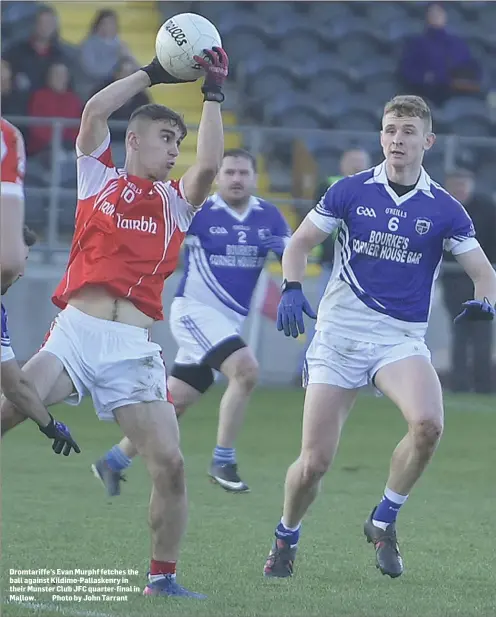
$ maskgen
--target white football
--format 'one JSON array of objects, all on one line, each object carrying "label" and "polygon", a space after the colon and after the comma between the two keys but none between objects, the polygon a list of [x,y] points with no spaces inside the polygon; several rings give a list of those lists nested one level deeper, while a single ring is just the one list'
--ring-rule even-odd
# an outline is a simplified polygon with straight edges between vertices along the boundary
[{"label": "white football", "polygon": [[183,13],[170,18],[161,27],[156,38],[156,55],[163,68],[174,77],[185,80],[195,80],[203,76],[203,70],[193,59],[195,55],[205,57],[203,50],[222,46],[221,38],[215,26],[207,19],[194,13]]}]

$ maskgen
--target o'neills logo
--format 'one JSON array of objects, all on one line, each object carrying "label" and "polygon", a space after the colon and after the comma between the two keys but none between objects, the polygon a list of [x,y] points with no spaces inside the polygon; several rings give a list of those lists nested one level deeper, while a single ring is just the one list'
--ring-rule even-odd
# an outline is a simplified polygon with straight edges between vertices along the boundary
[{"label": "o'neills logo", "polygon": [[121,213],[117,213],[117,227],[121,229],[135,230],[148,233],[155,234],[157,233],[157,224],[150,215],[147,219],[143,216],[139,219],[135,219],[127,218],[123,217]]}]

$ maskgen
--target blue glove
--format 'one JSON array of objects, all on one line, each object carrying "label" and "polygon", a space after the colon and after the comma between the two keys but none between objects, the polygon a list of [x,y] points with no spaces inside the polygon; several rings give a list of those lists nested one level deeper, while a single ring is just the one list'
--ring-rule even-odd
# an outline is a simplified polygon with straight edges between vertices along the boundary
[{"label": "blue glove", "polygon": [[271,235],[262,241],[263,246],[268,249],[273,251],[278,257],[282,257],[282,255],[285,249],[285,242],[282,237],[276,236]]},{"label": "blue glove", "polygon": [[49,439],[53,440],[52,448],[55,453],[59,454],[63,451],[64,456],[68,456],[72,449],[75,453],[79,454],[81,451],[78,445],[73,439],[67,426],[61,422],[55,421],[53,417],[50,414],[50,423],[45,427],[39,427],[40,431],[46,435]]},{"label": "blue glove", "polygon": [[465,321],[489,321],[495,318],[496,312],[495,307],[491,305],[488,299],[485,297],[483,301],[473,300],[468,301],[462,304],[463,310],[459,315],[455,317],[454,322],[456,324]]},{"label": "blue glove", "polygon": [[[303,334],[305,330],[303,318],[303,313],[313,319],[317,319],[317,316],[311,307],[304,295],[301,288],[291,288],[284,290],[278,307],[277,320],[277,327],[278,331],[284,330],[284,334],[289,337],[297,338],[299,334]],[[295,283],[290,283],[290,285],[295,285]]]}]

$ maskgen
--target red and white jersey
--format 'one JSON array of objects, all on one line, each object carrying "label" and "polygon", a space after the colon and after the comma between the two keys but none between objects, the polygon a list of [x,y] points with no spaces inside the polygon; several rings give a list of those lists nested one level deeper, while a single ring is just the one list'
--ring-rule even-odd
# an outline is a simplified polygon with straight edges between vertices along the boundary
[{"label": "red and white jersey", "polygon": [[66,274],[55,291],[52,300],[59,308],[65,308],[72,294],[87,285],[101,285],[117,297],[129,299],[139,310],[155,320],[163,319],[162,293],[164,282],[176,268],[181,245],[196,210],[183,197],[182,181],[156,182],[130,175],[124,170],[116,169],[112,161],[109,133],[104,142],[90,155],[83,154],[77,147],[78,200],[74,235]]},{"label": "red and white jersey", "polygon": [[24,194],[23,187],[26,160],[24,140],[21,133],[16,127],[2,117],[1,122],[1,191],[3,195],[15,195],[22,198]]}]

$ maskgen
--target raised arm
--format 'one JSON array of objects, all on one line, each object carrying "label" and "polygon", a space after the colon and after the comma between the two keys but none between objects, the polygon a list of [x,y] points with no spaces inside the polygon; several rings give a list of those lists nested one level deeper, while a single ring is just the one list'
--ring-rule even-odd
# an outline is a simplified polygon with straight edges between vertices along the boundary
[{"label": "raised arm", "polygon": [[75,144],[83,154],[89,155],[97,149],[105,139],[108,132],[107,122],[109,117],[137,94],[151,86],[161,84],[185,83],[173,77],[163,69],[156,58],[150,64],[140,69],[131,75],[115,82],[106,87],[89,99],[84,108],[81,120],[80,130]]},{"label": "raised arm", "polygon": [[84,108],[82,115],[79,133],[75,144],[83,154],[89,155],[97,149],[106,138],[108,131],[107,121],[111,114],[121,107],[137,94],[150,86],[150,78],[144,70],[139,70],[135,73],[115,82],[106,87],[89,99]]},{"label": "raised arm", "polygon": [[205,50],[210,62],[198,57],[194,58],[205,69],[205,77],[202,89],[204,96],[203,109],[199,127],[197,145],[197,155],[195,164],[187,170],[183,177],[183,185],[186,199],[193,206],[201,206],[210,193],[212,185],[221,166],[224,148],[224,140],[221,105],[224,99],[222,88],[228,73],[228,56],[221,48],[215,48],[211,51]]}]

